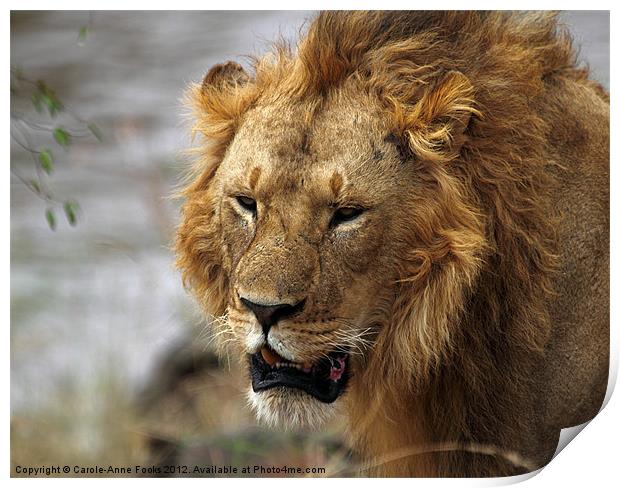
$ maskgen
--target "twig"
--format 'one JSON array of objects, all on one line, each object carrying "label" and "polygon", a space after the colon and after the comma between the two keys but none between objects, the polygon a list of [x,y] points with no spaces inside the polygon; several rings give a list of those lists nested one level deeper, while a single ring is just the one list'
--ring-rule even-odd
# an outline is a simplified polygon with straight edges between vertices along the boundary
[{"label": "twig", "polygon": [[446,442],[422,446],[418,446],[400,449],[386,455],[378,457],[371,461],[360,463],[326,475],[332,477],[339,477],[349,472],[363,472],[391,462],[397,461],[405,458],[435,452],[440,452],[461,451],[500,457],[507,461],[516,467],[531,471],[535,470],[537,467],[533,462],[523,457],[515,451],[500,448],[489,444]]}]

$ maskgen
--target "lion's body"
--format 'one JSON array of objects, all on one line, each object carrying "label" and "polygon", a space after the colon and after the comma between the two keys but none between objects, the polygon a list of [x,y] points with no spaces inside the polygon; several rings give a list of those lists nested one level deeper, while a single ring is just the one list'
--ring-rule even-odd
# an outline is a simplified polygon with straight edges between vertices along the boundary
[{"label": "lion's body", "polygon": [[[194,95],[201,131],[209,142],[196,179],[189,187],[176,249],[185,278],[209,314],[223,315],[228,309],[231,333],[252,350],[247,316],[237,302],[238,292],[309,298],[299,321],[275,329],[286,353],[302,360],[319,355],[316,334],[327,334],[325,315],[351,317],[371,331],[371,347],[352,359],[353,373],[342,401],[349,419],[351,442],[380,475],[481,476],[513,474],[544,465],[555,450],[560,429],[591,419],[601,406],[607,383],[609,330],[609,189],[609,103],[605,91],[576,66],[569,39],[558,33],[552,15],[418,12],[414,13],[322,14],[309,29],[296,57],[281,50],[277,59],[258,61],[253,79],[230,64],[214,68]],[[316,208],[320,185],[315,188],[308,181],[321,181],[336,194],[352,185],[379,192],[360,226],[336,235],[307,212],[308,201]],[[221,201],[227,182],[246,174],[271,199],[262,219],[232,225],[240,218]],[[315,419],[321,404],[310,398],[253,395],[257,410],[276,419],[294,415]],[[268,217],[292,201],[290,216]],[[312,341],[299,335],[314,329]],[[303,319],[307,331],[293,329]]]},{"label": "lion's body", "polygon": [[[569,79],[551,87],[538,99],[540,115],[553,130],[546,149],[546,160],[559,163],[562,167],[548,168],[554,180],[549,196],[554,212],[545,218],[557,219],[558,269],[553,275],[553,294],[545,305],[549,313],[550,334],[540,357],[533,358],[521,375],[512,376],[513,371],[521,368],[519,356],[511,365],[510,352],[496,348],[493,367],[481,369],[484,381],[461,364],[436,378],[435,391],[425,393],[431,397],[412,398],[404,411],[395,415],[396,419],[409,418],[413,429],[403,429],[402,420],[380,426],[372,422],[364,423],[370,398],[353,400],[359,408],[353,425],[366,425],[369,431],[363,433],[361,445],[367,445],[370,452],[390,453],[401,448],[403,454],[408,454],[407,446],[424,444],[445,443],[459,439],[462,448],[475,439],[472,452],[490,446],[490,455],[469,455],[459,451],[418,458],[418,463],[396,462],[379,469],[380,474],[408,476],[412,475],[481,476],[515,473],[513,462],[505,463],[498,451],[517,453],[529,462],[529,468],[546,465],[555,451],[562,428],[581,424],[593,418],[601,406],[607,389],[609,342],[609,106],[599,89],[583,79]],[[482,364],[474,345],[464,338],[464,343],[455,347],[462,361],[474,361],[473,369]],[[474,432],[461,438],[462,426],[455,426],[453,420],[461,416],[468,404],[483,411],[464,420]],[[489,389],[477,399],[469,384],[483,381]],[[436,438],[436,432],[453,428],[456,432]]]},{"label": "lion's body", "polygon": [[556,185],[552,197],[553,206],[560,214],[557,239],[560,262],[559,271],[554,280],[555,297],[549,302],[551,335],[545,347],[545,358],[536,377],[538,383],[535,390],[539,396],[541,431],[553,425],[549,449],[557,444],[557,428],[578,425],[591,419],[601,406],[607,389],[609,341],[609,101],[594,87],[588,83],[567,81],[564,86],[549,95],[543,107],[543,116],[550,118],[550,125],[555,128],[549,150],[551,156],[563,166],[555,171]]}]

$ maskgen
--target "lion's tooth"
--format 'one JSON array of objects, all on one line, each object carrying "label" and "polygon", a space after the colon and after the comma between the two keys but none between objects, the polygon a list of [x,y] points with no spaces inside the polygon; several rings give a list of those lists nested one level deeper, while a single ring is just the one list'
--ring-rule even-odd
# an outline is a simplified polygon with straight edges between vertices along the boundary
[{"label": "lion's tooth", "polygon": [[307,373],[311,372],[312,368],[312,363],[302,363],[304,364],[299,363],[284,361],[276,361],[272,364],[270,364],[271,367],[276,369],[281,368],[294,368],[300,371]]},{"label": "lion's tooth", "polygon": [[280,358],[278,354],[266,347],[261,348],[261,354],[264,360],[272,367],[277,363],[279,358]]}]

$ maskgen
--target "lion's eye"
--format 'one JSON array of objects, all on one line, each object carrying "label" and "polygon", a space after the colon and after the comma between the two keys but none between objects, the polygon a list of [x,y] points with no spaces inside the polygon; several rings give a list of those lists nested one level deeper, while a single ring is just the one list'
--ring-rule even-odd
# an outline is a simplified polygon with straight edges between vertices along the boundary
[{"label": "lion's eye", "polygon": [[241,195],[235,197],[238,204],[244,209],[250,212],[255,215],[257,210],[257,205],[255,200],[249,197]]},{"label": "lion's eye", "polygon": [[333,215],[331,221],[330,225],[333,227],[343,223],[351,221],[362,215],[363,209],[355,207],[343,207],[336,210]]}]

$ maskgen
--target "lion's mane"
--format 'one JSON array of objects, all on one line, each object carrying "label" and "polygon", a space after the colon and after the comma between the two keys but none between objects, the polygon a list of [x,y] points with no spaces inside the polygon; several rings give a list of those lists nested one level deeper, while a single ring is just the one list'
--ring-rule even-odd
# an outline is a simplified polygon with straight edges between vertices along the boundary
[{"label": "lion's mane", "polygon": [[[591,85],[605,98],[603,90],[587,79],[587,72],[577,68],[569,36],[557,26],[555,14],[428,12],[329,12],[318,15],[294,52],[281,42],[269,55],[255,59],[249,76],[234,64],[222,64],[209,75],[229,71],[226,81],[193,86],[190,96],[196,119],[195,131],[207,140],[184,194],[186,200],[177,242],[178,263],[187,284],[210,313],[221,316],[225,311],[228,284],[220,249],[219,227],[206,211],[214,198],[208,185],[246,111],[260,100],[285,96],[293,100],[318,98],[345,80],[355,78],[366,92],[379,99],[402,153],[427,185],[418,200],[411,203],[410,221],[398,224],[412,229],[405,255],[397,256],[401,277],[390,326],[383,328],[366,360],[364,391],[349,400],[354,445],[367,454],[423,442],[491,443],[499,449],[510,449],[522,426],[521,397],[527,390],[530,372],[542,353],[551,328],[546,303],[553,294],[552,281],[557,265],[553,210],[550,199],[554,161],[547,148],[553,116],[543,118],[538,100],[544,92],[568,79]],[[513,474],[515,465],[499,456],[469,456],[450,450],[429,456],[421,455],[415,469],[406,456],[384,465],[379,474]],[[375,422],[377,409],[393,423]]]}]

